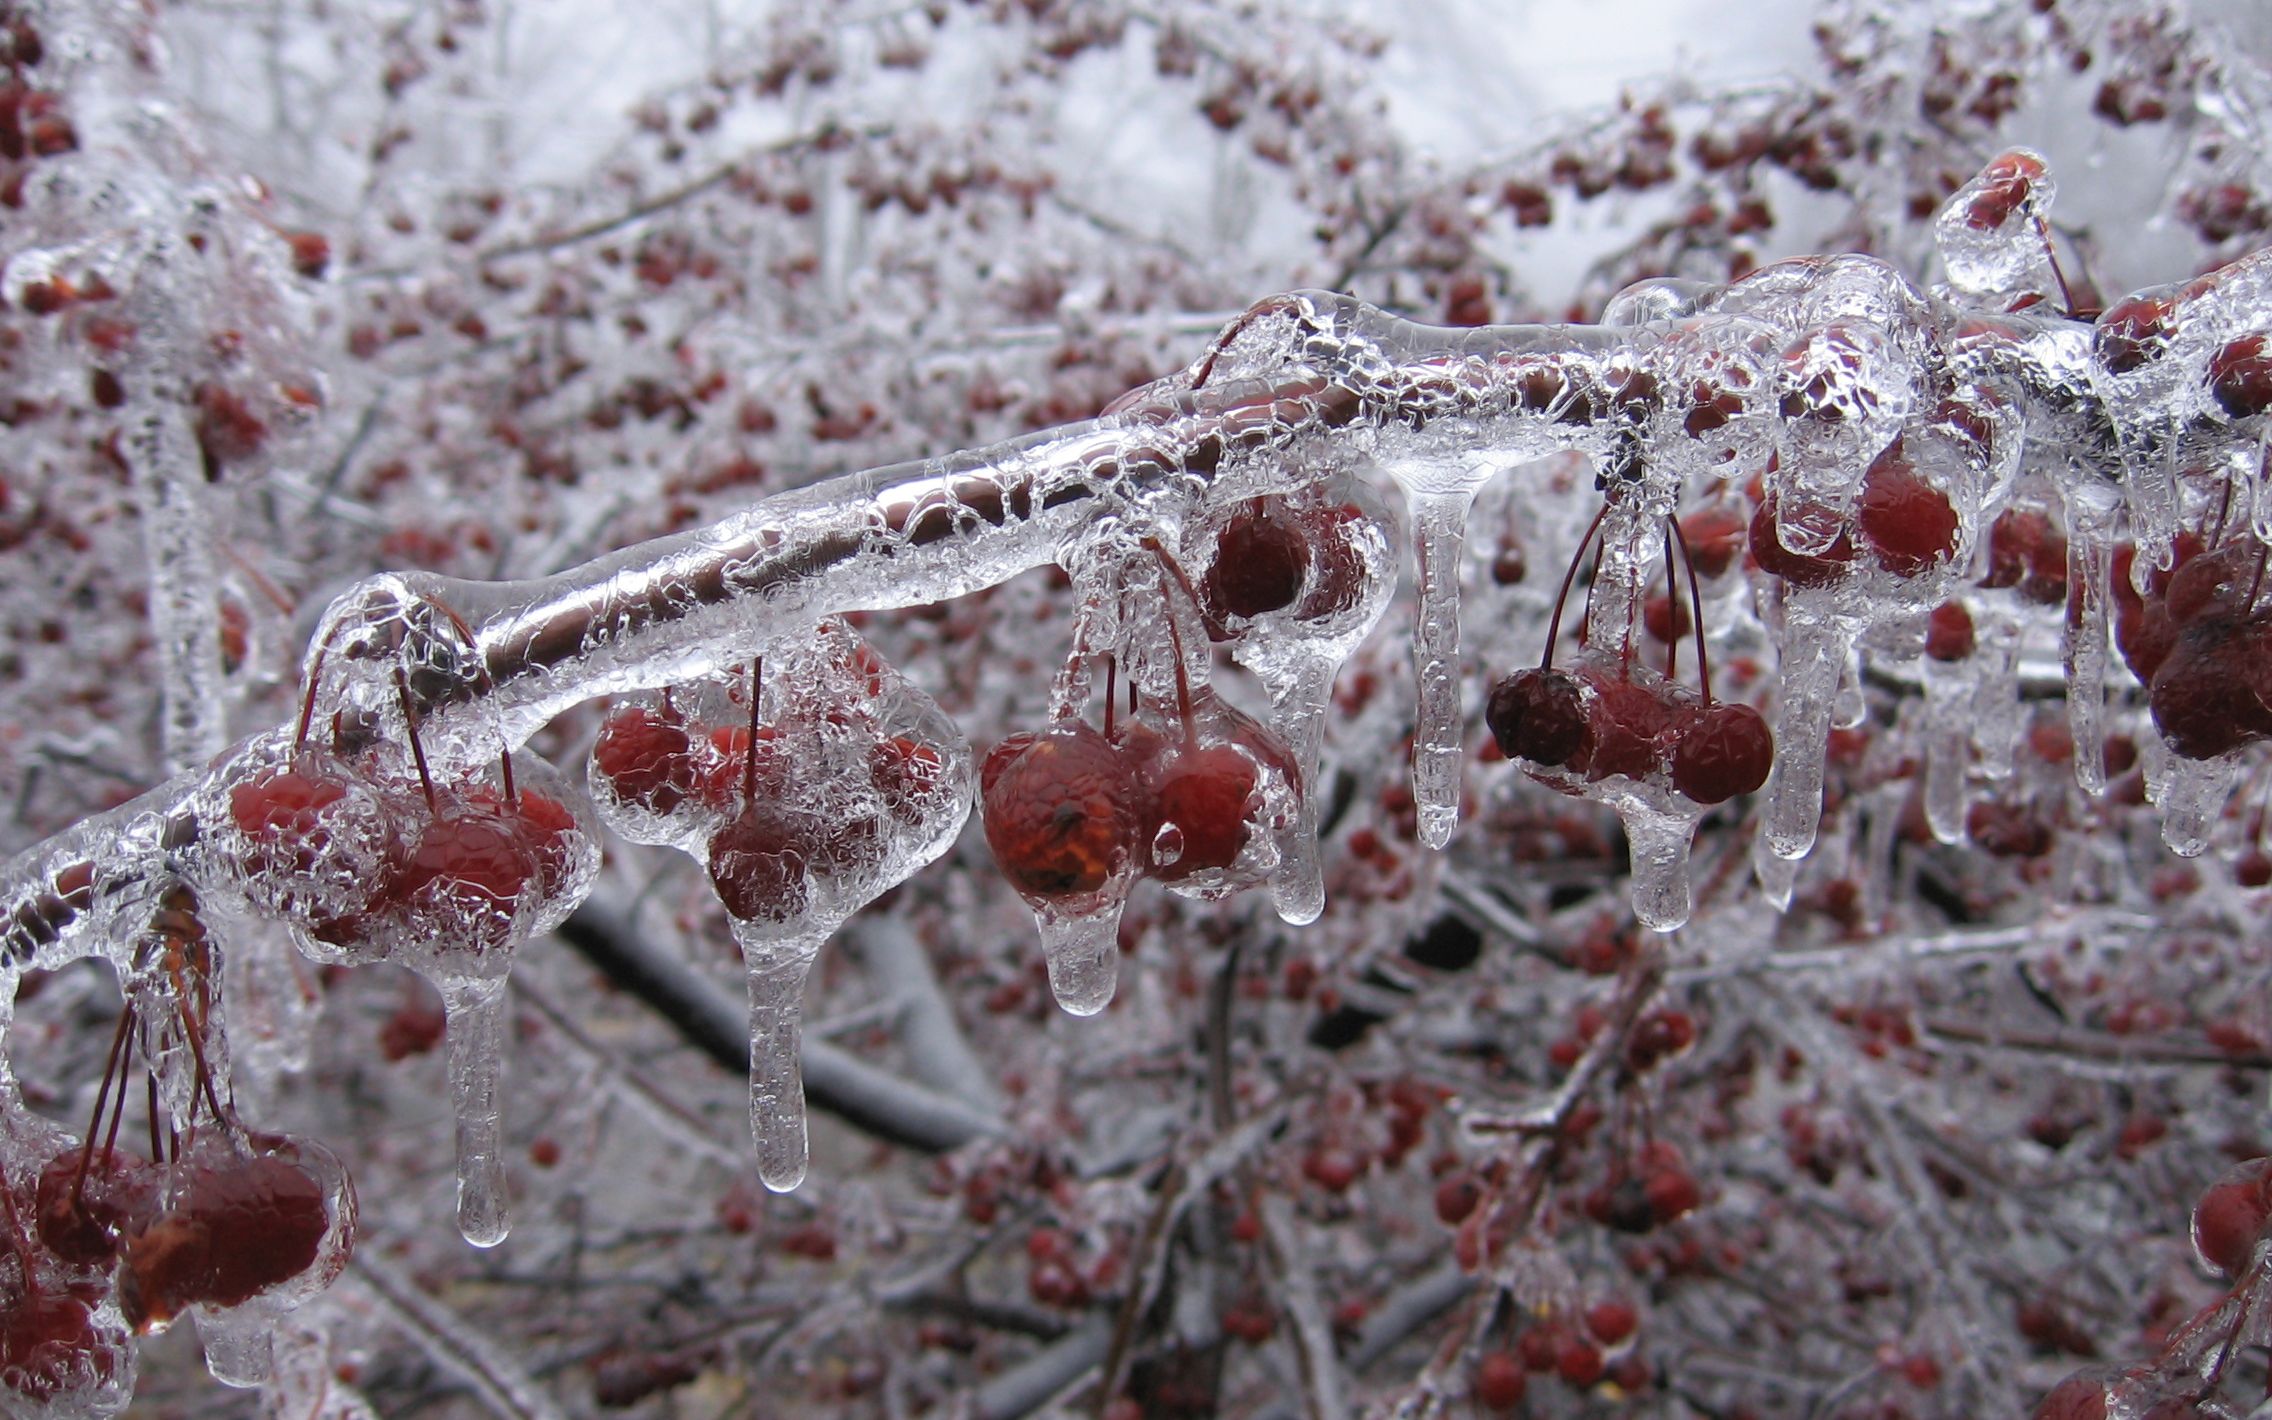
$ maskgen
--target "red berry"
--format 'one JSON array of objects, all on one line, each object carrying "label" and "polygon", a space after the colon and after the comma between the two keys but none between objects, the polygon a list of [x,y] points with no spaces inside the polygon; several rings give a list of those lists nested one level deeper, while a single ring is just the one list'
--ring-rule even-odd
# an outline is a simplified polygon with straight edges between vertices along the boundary
[{"label": "red berry", "polygon": [[2212,357],[2208,369],[2208,382],[2213,399],[2233,418],[2243,418],[2259,414],[2272,407],[2272,351],[2267,350],[2267,336],[2248,335],[2229,342]]},{"label": "red berry", "polygon": [[1937,605],[1928,616],[1924,653],[1931,659],[1945,664],[1968,659],[1975,649],[1976,635],[1973,620],[1967,608],[1959,601],[1948,601]]},{"label": "red berry", "polygon": [[1651,778],[1665,768],[1668,737],[1677,729],[1683,708],[1669,699],[1663,682],[1636,680],[1623,668],[1588,675],[1593,694],[1588,707],[1588,749],[1569,767],[1584,772],[1591,782],[1618,775],[1638,780]]},{"label": "red berry", "polygon": [[1773,735],[1762,714],[1748,705],[1720,702],[1700,710],[1675,746],[1672,759],[1672,778],[1675,789],[1699,805],[1716,804],[1739,795],[1754,792],[1763,786],[1773,766]]},{"label": "red berry", "polygon": [[1965,206],[1963,219],[1966,226],[1978,231],[1994,231],[2004,226],[2032,196],[2035,183],[2046,175],[2043,164],[2031,155],[2019,152],[2008,152],[1993,159],[1974,181],[1976,191]]},{"label": "red berry", "polygon": [[253,870],[309,873],[330,839],[322,820],[324,810],[346,797],[346,789],[339,781],[312,765],[267,770],[230,788],[230,815],[238,830],[257,846],[263,861]]},{"label": "red berry", "polygon": [[1631,1304],[1620,1301],[1604,1301],[1589,1308],[1585,1315],[1587,1329],[1602,1346],[1614,1348],[1633,1335],[1638,1327],[1638,1314]]},{"label": "red berry", "polygon": [[1680,520],[1681,536],[1688,549],[1690,560],[1698,577],[1717,578],[1733,566],[1744,548],[1746,528],[1744,520],[1733,507],[1716,505],[1693,512]]},{"label": "red berry", "polygon": [[1215,556],[1199,587],[1211,626],[1221,626],[1227,617],[1252,618],[1292,606],[1301,593],[1310,566],[1308,541],[1282,512],[1274,516],[1268,500],[1257,500],[1228,524],[1218,538]]},{"label": "red berry", "polygon": [[1849,531],[1842,529],[1828,550],[1818,554],[1802,554],[1791,551],[1779,540],[1777,500],[1770,495],[1754,513],[1749,530],[1751,552],[1761,570],[1796,587],[1826,587],[1847,575],[1856,552]]},{"label": "red berry", "polygon": [[389,880],[388,895],[395,902],[408,903],[428,893],[471,916],[488,911],[511,912],[539,868],[529,840],[512,817],[494,807],[475,802],[448,804],[425,827],[412,847],[402,856]]},{"label": "red berry", "polygon": [[2271,650],[2266,631],[2219,620],[2187,626],[2177,634],[2167,656],[2156,669],[2149,691],[2149,706],[2155,723],[2172,751],[2184,758],[2212,759],[2272,734],[2272,708],[2265,702],[2260,665]]},{"label": "red berry", "polygon": [[2111,1407],[2106,1398],[2106,1380],[2099,1370],[2086,1370],[2061,1381],[2037,1405],[2033,1420],[2105,1420]]},{"label": "red berry", "polygon": [[1531,668],[1512,673],[1492,688],[1486,707],[1486,723],[1503,754],[1549,767],[1563,767],[1582,757],[1589,746],[1588,716],[1576,677],[1558,670]]},{"label": "red berry", "polygon": [[1946,495],[1926,481],[1902,452],[1902,443],[1898,438],[1870,465],[1854,520],[1880,567],[1898,577],[1918,577],[1948,562],[1955,552],[1960,520]]},{"label": "red berry", "polygon": [[982,812],[988,845],[1010,883],[1028,898],[1054,902],[1094,893],[1118,876],[1135,859],[1143,793],[1121,752],[1087,723],[1071,722],[1045,732],[1016,734],[997,745],[982,765]]},{"label": "red berry", "polygon": [[177,1163],[167,1208],[131,1239],[120,1281],[120,1300],[129,1321],[138,1328],[164,1325],[193,1303],[229,1309],[314,1270],[333,1222],[324,1184],[305,1162],[276,1153],[244,1155],[216,1151]]},{"label": "red berry", "polygon": [[2225,1277],[2236,1278],[2247,1268],[2272,1219],[2272,1159],[2259,1158],[2238,1165],[2206,1189],[2192,1210],[2192,1237],[2196,1252],[2206,1266]]},{"label": "red berry", "polygon": [[328,239],[320,233],[309,231],[295,231],[284,235],[290,250],[293,267],[298,274],[309,279],[322,278],[330,259],[330,245]]},{"label": "red berry", "polygon": [[2067,583],[2067,542],[2052,526],[2046,514],[2036,509],[2009,509],[1992,524],[1989,537],[1989,568],[1979,585],[1988,588],[2018,588],[2023,598],[2039,606],[2065,606]]},{"label": "red berry", "polygon": [[784,923],[798,919],[809,907],[808,865],[816,837],[805,817],[764,802],[753,802],[709,839],[708,868],[714,887],[729,914],[738,920]]},{"label": "red berry", "polygon": [[1701,1192],[1694,1179],[1681,1169],[1668,1167],[1653,1171],[1643,1183],[1643,1189],[1656,1222],[1660,1225],[1675,1221],[1696,1209],[1701,1204]]},{"label": "red berry", "polygon": [[1564,1337],[1557,1351],[1555,1369],[1562,1380],[1571,1387],[1583,1389],[1600,1380],[1606,1368],[1601,1349],[1572,1333]]},{"label": "red berry", "polygon": [[1481,1189],[1473,1174],[1463,1170],[1447,1176],[1438,1183],[1434,1192],[1434,1208],[1439,1221],[1448,1226],[1458,1226],[1474,1213],[1481,1200]]},{"label": "red berry", "polygon": [[1255,808],[1258,778],[1254,763],[1232,746],[1219,744],[1176,752],[1152,773],[1151,820],[1143,839],[1150,871],[1164,882],[1182,881],[1199,872],[1226,869],[1236,860],[1250,838],[1249,820]]},{"label": "red berry", "polygon": [[1494,1351],[1484,1355],[1477,1364],[1473,1392],[1477,1402],[1487,1408],[1500,1411],[1511,1411],[1521,1404],[1527,1387],[1527,1380],[1522,1367],[1514,1355],[1505,1351]]},{"label": "red berry", "polygon": [[39,1241],[52,1255],[70,1266],[107,1269],[116,1258],[126,1233],[155,1203],[159,1177],[149,1163],[125,1151],[96,1149],[91,1155],[69,1148],[50,1161],[38,1178],[36,1189],[36,1222]]},{"label": "red berry", "polygon": [[869,753],[870,780],[892,816],[908,826],[917,826],[938,808],[946,787],[946,768],[938,748],[900,735],[873,744]]},{"label": "red berry", "polygon": [[658,710],[635,706],[617,710],[604,725],[592,749],[592,768],[615,799],[661,817],[671,814],[695,789],[698,775],[690,738],[683,722]]},{"label": "red berry", "polygon": [[1647,598],[1643,611],[1643,626],[1648,635],[1661,644],[1670,644],[1687,636],[1693,627],[1688,600],[1659,593]]},{"label": "red berry", "polygon": [[[132,1353],[126,1337],[106,1334],[97,1324],[93,1308],[100,1300],[99,1292],[89,1289],[28,1289],[13,1297],[0,1292],[0,1390],[42,1406],[85,1390],[104,1387],[116,1379],[121,1362]],[[59,1408],[57,1413],[81,1413],[78,1407]]]},{"label": "red berry", "polygon": [[2129,374],[2164,355],[2175,332],[2174,305],[2167,299],[2139,295],[2128,297],[2109,308],[2099,317],[2094,335],[2094,351],[2101,367],[2116,375]]}]

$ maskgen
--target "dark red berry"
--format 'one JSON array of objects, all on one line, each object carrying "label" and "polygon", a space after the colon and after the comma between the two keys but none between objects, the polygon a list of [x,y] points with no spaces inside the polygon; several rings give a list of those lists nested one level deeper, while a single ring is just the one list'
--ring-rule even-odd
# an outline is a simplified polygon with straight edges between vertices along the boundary
[{"label": "dark red berry", "polygon": [[1924,653],[1931,659],[1945,663],[1957,662],[1969,658],[1975,649],[1976,637],[1973,619],[1965,606],[1956,600],[1938,604],[1928,616]]},{"label": "dark red berry", "polygon": [[1511,673],[1492,688],[1486,708],[1486,723],[1503,754],[1549,767],[1567,766],[1582,755],[1589,743],[1588,716],[1577,678],[1559,670],[1532,668]]},{"label": "dark red berry", "polygon": [[1143,838],[1150,871],[1164,882],[1181,881],[1199,872],[1230,868],[1250,838],[1249,821],[1256,805],[1258,778],[1254,763],[1230,745],[1214,745],[1177,751],[1152,771],[1151,819]]},{"label": "dark red berry", "polygon": [[1305,537],[1282,513],[1275,515],[1263,499],[1235,517],[1221,532],[1213,561],[1202,580],[1200,590],[1212,624],[1221,624],[1226,616],[1250,618],[1291,607],[1301,594],[1311,558]]},{"label": "dark red berry", "polygon": [[1717,578],[1733,566],[1744,549],[1746,525],[1739,512],[1730,506],[1714,505],[1689,514],[1680,520],[1680,530],[1696,574],[1705,578]]},{"label": "dark red berry", "polygon": [[39,1176],[36,1189],[37,1231],[41,1244],[58,1259],[71,1266],[107,1269],[117,1256],[128,1230],[155,1205],[158,1175],[146,1161],[122,1151],[98,1149],[89,1154],[70,1148],[51,1160]]},{"label": "dark red berry", "polygon": [[1084,722],[1072,722],[1045,732],[1013,735],[996,746],[981,767],[982,814],[988,845],[1011,884],[1030,899],[1057,900],[1077,897],[1100,890],[1134,858],[1144,795],[1121,752]]},{"label": "dark red berry", "polygon": [[2229,342],[2212,357],[2208,369],[2208,382],[2213,399],[2233,418],[2243,418],[2259,414],[2272,407],[2272,351],[2267,350],[2267,336],[2249,335]]},{"label": "dark red berry", "polygon": [[2272,1159],[2259,1158],[2237,1165],[2205,1190],[2192,1210],[2192,1238],[2196,1252],[2205,1265],[2226,1278],[2237,1278],[2247,1267],[2272,1222]]},{"label": "dark red berry", "polygon": [[[93,1307],[102,1300],[96,1288],[38,1290],[12,1296],[0,1292],[0,1387],[18,1397],[42,1406],[113,1379],[127,1351],[122,1337],[106,1337],[96,1323]],[[80,1413],[76,1406],[57,1413]]]},{"label": "dark red berry", "polygon": [[1673,787],[1696,804],[1709,805],[1758,790],[1764,784],[1773,765],[1773,735],[1762,714],[1748,705],[1720,702],[1700,710],[1674,747],[1672,766]]},{"label": "dark red berry", "polygon": [[2004,226],[2016,211],[2028,202],[2034,191],[2034,184],[2046,175],[2043,164],[2031,155],[2019,152],[2008,152],[1992,160],[1975,180],[1977,190],[1964,209],[1964,225],[1978,231],[1994,231]]},{"label": "dark red berry", "polygon": [[2108,1420],[2111,1408],[2107,1381],[2102,1371],[2094,1368],[2066,1378],[2046,1395],[2032,1413],[2032,1420]]},{"label": "dark red berry", "polygon": [[1513,1411],[1522,1403],[1527,1387],[1527,1379],[1522,1366],[1514,1355],[1505,1351],[1494,1351],[1485,1354],[1478,1363],[1475,1376],[1474,1391],[1476,1402],[1489,1409],[1505,1412]]},{"label": "dark red berry", "polygon": [[804,816],[766,802],[753,802],[709,839],[708,868],[714,887],[729,914],[738,920],[783,923],[793,921],[805,913],[810,899],[806,872],[816,836]]},{"label": "dark red berry", "polygon": [[120,1280],[120,1300],[129,1321],[138,1328],[166,1323],[194,1303],[230,1308],[305,1274],[317,1263],[321,1244],[332,1226],[324,1186],[305,1163],[275,1154],[225,1155],[177,1163],[169,1206],[131,1240]]},{"label": "dark red berry", "polygon": [[1898,438],[1870,465],[1854,520],[1880,567],[1898,577],[1916,578],[1944,564],[1954,555],[1959,529],[1958,515],[1946,495],[1926,481],[1902,452],[1902,442]]},{"label": "dark red berry", "polygon": [[2133,372],[2164,356],[2175,331],[2174,307],[2168,299],[2133,295],[2113,305],[2099,317],[2094,335],[2094,350],[2100,366],[2117,376]]},{"label": "dark red berry", "polygon": [[593,767],[616,799],[658,816],[670,815],[696,788],[698,773],[687,728],[678,718],[647,707],[626,707],[609,716],[591,751]]},{"label": "dark red berry", "polygon": [[1770,495],[1753,515],[1749,531],[1751,552],[1761,570],[1796,587],[1825,587],[1835,583],[1848,574],[1856,551],[1849,531],[1842,528],[1831,546],[1820,554],[1803,554],[1791,551],[1781,541],[1778,526],[1777,500]]}]

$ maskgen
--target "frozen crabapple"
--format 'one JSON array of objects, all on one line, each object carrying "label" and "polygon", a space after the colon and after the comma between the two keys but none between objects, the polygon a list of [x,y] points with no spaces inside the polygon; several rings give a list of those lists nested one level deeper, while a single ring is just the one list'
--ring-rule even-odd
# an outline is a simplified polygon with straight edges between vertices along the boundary
[{"label": "frozen crabapple", "polygon": [[1084,721],[1067,721],[1040,732],[1020,732],[1002,741],[987,755],[979,775],[986,842],[1007,879],[1027,899],[1060,904],[1093,896],[1127,873],[1138,858],[1140,824],[1148,810],[1141,782],[1116,746]]},{"label": "frozen crabapple", "polygon": [[1199,584],[1211,634],[1223,640],[1231,618],[1250,619],[1291,607],[1302,593],[1311,562],[1308,542],[1281,500],[1256,499],[1239,512],[1218,534],[1213,557]]},{"label": "frozen crabapple", "polygon": [[352,1187],[336,1158],[314,1141],[255,1135],[247,1142],[209,1135],[171,1164],[157,1207],[142,1218],[128,1240],[120,1280],[121,1303],[129,1322],[140,1330],[161,1330],[194,1305],[227,1310],[262,1296],[290,1304],[327,1287],[344,1267],[353,1244],[357,1207]]},{"label": "frozen crabapple", "polygon": [[1218,875],[1230,873],[1265,825],[1266,775],[1298,791],[1299,772],[1289,748],[1267,728],[1218,701],[1210,693],[1197,699],[1181,736],[1146,733],[1122,743],[1125,757],[1137,766],[1146,786],[1138,838],[1145,872],[1163,883],[1209,889],[1242,886]]},{"label": "frozen crabapple", "polygon": [[1579,681],[1567,672],[1541,668],[1528,668],[1511,673],[1493,686],[1486,707],[1486,722],[1502,754],[1551,767],[1565,767],[1586,753],[1589,740],[1588,721]]},{"label": "frozen crabapple", "polygon": [[491,977],[508,969],[513,944],[558,924],[580,899],[596,869],[597,843],[564,784],[534,757],[518,757],[511,788],[479,779],[463,786],[436,784],[391,858],[370,927],[390,948],[454,974]]},{"label": "frozen crabapple", "polygon": [[148,1162],[124,1150],[71,1147],[54,1156],[38,1176],[35,1200],[38,1238],[51,1254],[69,1266],[107,1272],[117,1258],[126,1233],[154,1204],[161,1179],[159,1171]]},{"label": "frozen crabapple", "polygon": [[1678,739],[1672,758],[1673,787],[1699,805],[1712,805],[1760,789],[1765,783],[1773,763],[1773,735],[1764,717],[1750,705],[1722,702],[1698,709]]},{"label": "frozen crabapple", "polygon": [[2193,1246],[2203,1265],[2220,1276],[2237,1279],[2249,1266],[2272,1225],[2272,1159],[2258,1158],[2236,1165],[2205,1190],[2194,1206],[2191,1225]]},{"label": "frozen crabapple", "polygon": [[385,794],[355,763],[326,749],[273,736],[259,738],[215,767],[205,793],[217,801],[200,851],[254,910],[287,924],[304,951],[322,960],[351,961],[376,959],[358,927],[371,909],[387,864],[396,849],[395,814]]},{"label": "frozen crabapple", "polygon": [[93,1284],[58,1286],[48,1282],[0,1282],[0,1409],[28,1415],[108,1415],[122,1409],[133,1391],[136,1355],[131,1334],[103,1313],[103,1288]]},{"label": "frozen crabapple", "polygon": [[604,723],[591,752],[592,783],[603,788],[607,800],[658,818],[668,818],[695,789],[698,770],[687,725],[667,704],[661,707],[635,705],[618,708]]}]

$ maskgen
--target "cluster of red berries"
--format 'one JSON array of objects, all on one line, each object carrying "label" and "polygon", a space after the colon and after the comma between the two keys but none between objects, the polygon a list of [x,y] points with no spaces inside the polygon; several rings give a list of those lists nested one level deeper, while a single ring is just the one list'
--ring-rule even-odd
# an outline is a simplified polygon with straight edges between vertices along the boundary
[{"label": "cluster of red berries", "polygon": [[117,1147],[37,1141],[48,1162],[33,1172],[0,1180],[7,1205],[0,1232],[0,1408],[8,1398],[46,1407],[75,1401],[87,1413],[111,1413],[131,1395],[134,1357],[129,1331],[162,1330],[193,1308],[215,1316],[248,1306],[287,1308],[328,1286],[346,1264],[357,1218],[354,1191],[337,1159],[314,1141],[240,1132],[228,1126],[202,1136],[161,1167]]},{"label": "cluster of red berries", "polygon": [[1272,831],[1264,820],[1267,777],[1292,787],[1300,777],[1290,751],[1270,730],[1203,691],[1184,706],[1181,735],[1164,734],[1131,717],[1102,732],[1081,720],[1067,720],[1044,731],[1015,733],[995,746],[982,763],[980,789],[986,839],[1005,875],[1029,903],[1076,915],[1097,909],[1141,875],[1208,895],[1250,885],[1239,869],[1250,843]]},{"label": "cluster of red berries", "polygon": [[703,857],[720,898],[734,920],[782,927],[805,923],[816,913],[846,915],[882,888],[890,863],[918,864],[950,840],[966,804],[961,746],[949,723],[849,631],[831,624],[807,647],[775,660],[782,684],[771,721],[762,720],[757,670],[739,704],[723,683],[667,692],[654,703],[621,706],[610,716],[593,746],[590,775],[605,817],[633,841],[678,845]]},{"label": "cluster of red berries", "polygon": [[1713,805],[1762,787],[1772,767],[1774,738],[1762,714],[1746,704],[1723,702],[1701,703],[1670,681],[1616,657],[1587,654],[1576,673],[1544,667],[1516,671],[1492,687],[1485,720],[1502,752],[1546,769],[1559,770],[1593,783],[1616,775],[1638,780],[1666,780],[1679,793],[1699,805]]},{"label": "cluster of red berries", "polygon": [[2272,735],[2272,605],[2264,598],[2267,549],[2252,537],[2239,535],[2212,547],[2189,532],[2176,538],[2170,567],[2149,569],[2143,593],[2133,584],[2134,549],[2117,548],[2112,577],[2117,645],[2133,673],[2148,687],[2149,706],[2157,727],[2173,753],[2188,759],[2213,759]]},{"label": "cluster of red berries", "polygon": [[223,812],[211,817],[206,848],[256,909],[291,926],[304,950],[317,960],[349,965],[393,958],[463,976],[501,974],[514,943],[558,924],[581,896],[597,866],[597,840],[575,807],[575,797],[542,760],[519,755],[503,760],[498,778],[389,780],[371,755],[351,757],[305,742],[286,747],[274,739],[256,741],[214,775]]},{"label": "cluster of red berries", "polygon": [[1572,1389],[1583,1391],[1608,1380],[1630,1395],[1644,1387],[1650,1378],[1650,1367],[1634,1350],[1640,1322],[1636,1308],[1623,1300],[1605,1300],[1586,1308],[1582,1314],[1551,1313],[1521,1332],[1510,1349],[1487,1350],[1477,1361],[1472,1382],[1474,1399],[1482,1408],[1499,1413],[1513,1412],[1524,1402],[1532,1376],[1557,1378]]}]

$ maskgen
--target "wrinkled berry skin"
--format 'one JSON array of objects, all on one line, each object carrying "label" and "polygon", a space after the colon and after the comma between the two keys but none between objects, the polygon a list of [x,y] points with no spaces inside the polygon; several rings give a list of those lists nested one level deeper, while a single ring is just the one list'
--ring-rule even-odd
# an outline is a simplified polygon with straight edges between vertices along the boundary
[{"label": "wrinkled berry skin", "polygon": [[1486,708],[1486,723],[1503,754],[1550,767],[1561,767],[1580,757],[1589,747],[1588,718],[1577,678],[1563,671],[1533,668],[1512,673],[1492,688]]},{"label": "wrinkled berry skin", "polygon": [[1134,856],[1143,795],[1120,752],[1094,728],[1076,721],[1041,733],[1025,732],[1004,739],[988,756],[981,770],[982,811],[987,842],[1006,877],[1026,898],[1061,903],[1094,893],[1125,872]]}]

